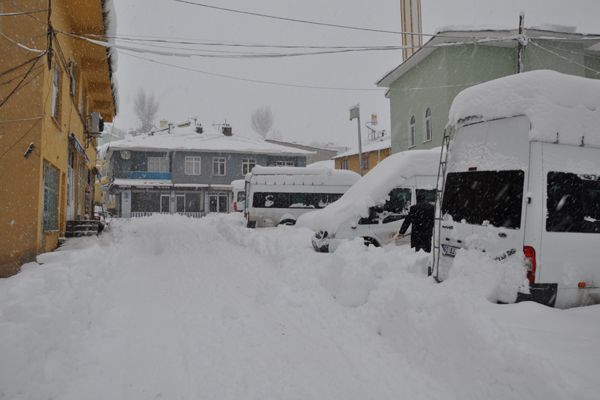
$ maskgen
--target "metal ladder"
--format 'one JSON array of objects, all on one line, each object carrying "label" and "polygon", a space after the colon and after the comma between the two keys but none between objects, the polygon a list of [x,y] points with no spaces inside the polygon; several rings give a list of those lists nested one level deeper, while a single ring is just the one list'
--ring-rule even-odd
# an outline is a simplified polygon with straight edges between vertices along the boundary
[{"label": "metal ladder", "polygon": [[445,183],[449,145],[451,133],[449,129],[445,129],[441,148],[436,185],[436,198],[435,221],[436,230],[433,239],[432,264],[428,271],[428,276],[434,276],[434,279],[439,282],[439,264],[441,253],[441,236],[442,214],[441,210],[443,191]]}]

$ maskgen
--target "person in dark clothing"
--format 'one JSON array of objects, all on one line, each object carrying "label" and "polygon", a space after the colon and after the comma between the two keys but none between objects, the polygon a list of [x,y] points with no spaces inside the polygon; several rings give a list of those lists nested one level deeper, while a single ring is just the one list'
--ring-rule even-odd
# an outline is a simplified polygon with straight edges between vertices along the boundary
[{"label": "person in dark clothing", "polygon": [[426,201],[424,196],[418,196],[417,200],[417,204],[410,207],[409,212],[404,221],[396,237],[397,238],[403,238],[405,233],[411,224],[412,225],[411,242],[411,247],[417,251],[422,250],[430,254],[431,250],[431,243],[434,225],[435,211],[435,206],[432,204]]}]

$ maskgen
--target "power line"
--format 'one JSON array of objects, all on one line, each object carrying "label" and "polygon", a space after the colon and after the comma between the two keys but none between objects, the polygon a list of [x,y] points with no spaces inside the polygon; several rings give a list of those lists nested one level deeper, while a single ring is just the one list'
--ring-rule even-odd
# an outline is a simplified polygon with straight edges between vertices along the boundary
[{"label": "power line", "polygon": [[0,108],[2,108],[8,101],[11,97],[19,91],[25,81],[31,73],[33,69],[39,60],[46,53],[43,53],[38,56],[36,60],[32,65],[12,91],[0,102]]},{"label": "power line", "polygon": [[32,57],[32,58],[14,67],[12,67],[2,72],[0,72],[0,77],[10,74],[10,73],[15,71],[32,62],[36,61],[39,57],[40,56],[35,56],[37,57]]},{"label": "power line", "polygon": [[530,42],[535,46],[540,48],[548,53],[560,58],[568,62],[576,65],[590,71],[595,73],[596,75],[600,74],[600,71],[597,70],[583,64],[579,63],[560,54],[545,47],[534,41]]},{"label": "power line", "polygon": [[350,91],[376,91],[380,92],[384,89],[376,88],[360,88],[338,87],[332,87],[312,85],[305,85],[288,83],[262,80],[247,78],[224,74],[216,73],[183,66],[159,61],[154,59],[144,57],[126,52],[121,52],[121,54],[147,61],[148,62],[171,67],[179,69],[222,78],[247,82],[259,84],[263,84],[275,86],[289,87],[309,89],[327,90]]},{"label": "power line", "polygon": [[432,37],[437,36],[452,37],[443,35],[409,32],[386,30],[364,27],[330,23],[315,21],[279,16],[255,12],[241,10],[216,6],[203,3],[189,1],[187,0],[172,0],[172,1],[185,4],[211,9],[239,14],[272,19],[300,23],[337,28],[361,31],[390,34],[403,35],[423,36]]},{"label": "power line", "polygon": [[20,12],[0,13],[0,17],[6,17],[19,16],[35,14],[40,13],[44,13],[48,11],[48,9],[44,9],[40,10],[28,11]]},{"label": "power line", "polygon": [[15,45],[27,51],[37,53],[39,54],[45,51],[43,50],[33,48],[31,48],[11,38],[0,31],[0,36],[1,36]]}]

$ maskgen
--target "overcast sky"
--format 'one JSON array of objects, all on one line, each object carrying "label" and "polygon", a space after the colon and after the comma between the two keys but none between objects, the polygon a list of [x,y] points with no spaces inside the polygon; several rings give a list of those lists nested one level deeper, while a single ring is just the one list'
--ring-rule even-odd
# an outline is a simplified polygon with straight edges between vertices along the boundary
[{"label": "overcast sky", "polygon": [[[160,100],[159,117],[178,122],[196,115],[207,126],[227,120],[240,135],[250,131],[250,116],[258,106],[270,106],[275,116],[275,128],[286,139],[309,143],[313,141],[334,141],[341,144],[353,144],[356,139],[356,124],[348,120],[350,106],[360,102],[363,121],[373,112],[379,115],[380,128],[389,129],[389,103],[382,91],[337,91],[279,87],[219,78],[150,63],[120,53],[117,76],[119,81],[120,113],[115,122],[121,129],[137,126],[132,106],[134,95],[140,87],[155,94]],[[401,45],[401,38],[397,35],[361,32],[280,21],[235,14],[177,3],[172,0],[115,0],[118,22],[118,35],[135,35],[222,41],[306,45]],[[353,88],[375,88],[374,82],[401,62],[401,51],[376,52],[311,56],[277,59],[230,59],[182,58],[148,55],[156,60],[211,72],[248,78],[296,84]],[[597,25],[600,14],[600,0],[422,0],[424,33],[434,32],[437,28],[454,25],[517,27],[519,11],[525,11],[527,27],[549,24],[576,26],[579,31],[598,33]],[[197,0],[208,4],[288,17],[389,30],[401,30],[399,0]]]}]

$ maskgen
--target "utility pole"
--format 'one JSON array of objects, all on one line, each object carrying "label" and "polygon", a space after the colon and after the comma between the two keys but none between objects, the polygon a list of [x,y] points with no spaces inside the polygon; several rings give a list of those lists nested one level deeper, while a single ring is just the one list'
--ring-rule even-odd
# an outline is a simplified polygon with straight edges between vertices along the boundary
[{"label": "utility pole", "polygon": [[357,118],[358,124],[358,140],[359,172],[362,177],[363,175],[362,152],[361,130],[360,113],[360,108],[359,104],[358,104],[350,108],[350,121]]},{"label": "utility pole", "polygon": [[524,14],[525,13],[521,12],[519,18],[519,32],[517,40],[518,44],[517,65],[517,73],[523,72],[523,54],[524,50],[528,43],[527,37],[524,33]]}]

